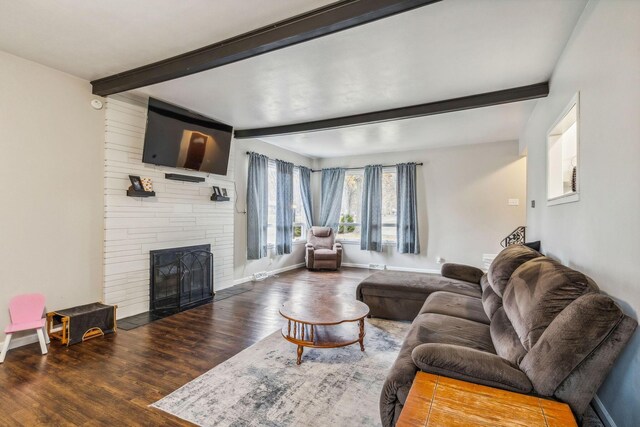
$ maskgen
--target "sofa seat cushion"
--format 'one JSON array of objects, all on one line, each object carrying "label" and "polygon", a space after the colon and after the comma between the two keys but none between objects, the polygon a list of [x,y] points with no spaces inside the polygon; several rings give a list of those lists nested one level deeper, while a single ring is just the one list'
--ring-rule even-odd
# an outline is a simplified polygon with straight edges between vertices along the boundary
[{"label": "sofa seat cushion", "polygon": [[495,292],[499,297],[503,297],[503,293],[512,274],[517,268],[526,262],[542,256],[540,253],[526,246],[520,245],[513,245],[507,247],[498,254],[489,267],[487,275],[489,283]]},{"label": "sofa seat cushion", "polygon": [[314,252],[314,259],[317,260],[336,260],[337,258],[337,251],[330,249],[315,249]]},{"label": "sofa seat cushion", "polygon": [[429,343],[418,345],[412,352],[412,358],[417,367],[426,372],[460,380],[521,393],[529,393],[533,387],[527,376],[515,365],[496,355],[470,348],[447,344],[437,344]]},{"label": "sofa seat cushion", "polygon": [[525,263],[515,270],[504,293],[503,304],[505,312],[522,343],[525,349],[530,350],[536,343],[544,331],[559,313],[580,296],[590,293],[598,292],[598,287],[590,278],[579,272],[562,265],[548,257],[541,257]]},{"label": "sofa seat cushion", "polygon": [[470,320],[441,314],[431,313],[424,313],[417,316],[412,325],[412,329],[416,328],[416,344],[433,343],[452,344],[484,351],[495,354],[496,352],[491,339],[489,325]]},{"label": "sofa seat cushion", "polygon": [[418,273],[394,271],[381,271],[373,274],[365,279],[359,284],[357,293],[363,295],[369,295],[393,298],[420,299],[423,301],[432,293],[438,291],[445,291],[465,295],[479,297],[481,296],[480,285],[454,279],[446,278],[438,274]]},{"label": "sofa seat cushion", "polygon": [[381,414],[384,425],[390,425],[394,417],[394,408],[397,401],[404,405],[408,394],[418,369],[412,359],[412,350],[420,344],[429,343],[437,343],[457,345],[495,354],[491,339],[488,325],[468,320],[440,314],[425,313],[417,315],[409,330],[397,357],[386,378],[381,397]]},{"label": "sofa seat cushion", "polygon": [[485,324],[491,323],[484,311],[482,302],[479,298],[442,291],[438,291],[431,294],[425,302],[419,314],[428,313],[441,314],[466,319]]}]

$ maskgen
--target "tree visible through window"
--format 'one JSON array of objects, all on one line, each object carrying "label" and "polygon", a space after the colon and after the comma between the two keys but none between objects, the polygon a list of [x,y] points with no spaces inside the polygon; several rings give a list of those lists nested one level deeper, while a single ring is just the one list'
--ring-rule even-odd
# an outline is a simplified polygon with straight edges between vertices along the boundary
[{"label": "tree visible through window", "polygon": [[363,176],[361,170],[354,173],[347,172],[345,175],[342,200],[341,208],[340,225],[338,229],[338,239],[347,240],[359,240],[361,229],[359,222],[361,218],[361,204],[362,198]]},{"label": "tree visible through window", "polygon": [[[337,238],[341,240],[360,240],[361,226],[361,214],[363,179],[363,170],[356,170],[354,171],[348,171],[345,175],[341,208],[340,224],[338,230]],[[395,242],[397,238],[396,225],[396,205],[397,201],[396,194],[396,173],[394,169],[383,170],[382,181],[382,217],[383,227],[382,236],[384,241],[391,241]]]},{"label": "tree visible through window", "polygon": [[389,171],[383,173],[382,178],[382,220],[383,224],[382,235],[383,241],[391,241],[395,242],[397,239],[397,230],[396,226],[397,222],[397,174],[394,169],[393,173]]}]

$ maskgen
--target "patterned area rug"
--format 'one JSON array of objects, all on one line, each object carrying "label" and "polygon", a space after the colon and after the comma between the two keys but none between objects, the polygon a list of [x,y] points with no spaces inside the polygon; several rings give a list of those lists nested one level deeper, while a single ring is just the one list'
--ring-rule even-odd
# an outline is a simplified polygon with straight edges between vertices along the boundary
[{"label": "patterned area rug", "polygon": [[296,366],[296,346],[286,341],[278,331],[209,371],[152,405],[154,407],[201,426],[380,426],[379,397],[386,374],[394,361],[410,324],[376,319],[367,319],[364,353],[357,344],[337,349],[305,349],[302,364]]}]

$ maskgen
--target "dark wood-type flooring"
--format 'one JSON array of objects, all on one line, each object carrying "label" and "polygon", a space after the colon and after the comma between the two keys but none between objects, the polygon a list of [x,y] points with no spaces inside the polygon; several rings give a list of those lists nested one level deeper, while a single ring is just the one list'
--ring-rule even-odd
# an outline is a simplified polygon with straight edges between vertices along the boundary
[{"label": "dark wood-type flooring", "polygon": [[[147,406],[281,328],[283,320],[277,311],[280,305],[292,296],[307,294],[339,294],[354,298],[357,283],[371,273],[362,269],[344,268],[339,272],[309,272],[303,269],[287,272],[261,282],[239,285],[251,289],[234,295],[234,288],[221,291],[217,297],[224,296],[226,291],[230,296],[179,314],[165,318],[129,331],[121,330],[117,333],[66,348],[55,341],[50,345],[48,355],[42,357],[37,343],[9,351],[4,364],[0,365],[0,425],[14,426],[55,425],[111,426],[156,425],[172,426],[189,424],[177,418]],[[295,346],[291,345],[291,357],[295,358]]]}]

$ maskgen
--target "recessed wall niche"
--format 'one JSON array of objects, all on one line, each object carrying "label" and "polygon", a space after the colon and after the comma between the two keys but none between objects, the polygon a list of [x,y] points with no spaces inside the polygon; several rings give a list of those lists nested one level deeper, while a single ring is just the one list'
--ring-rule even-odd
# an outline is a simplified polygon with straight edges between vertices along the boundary
[{"label": "recessed wall niche", "polygon": [[547,134],[547,195],[548,205],[553,205],[578,201],[579,195],[579,93],[577,93],[558,118]]}]

